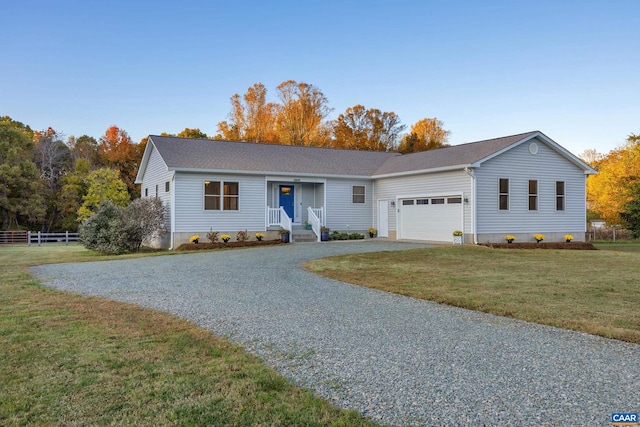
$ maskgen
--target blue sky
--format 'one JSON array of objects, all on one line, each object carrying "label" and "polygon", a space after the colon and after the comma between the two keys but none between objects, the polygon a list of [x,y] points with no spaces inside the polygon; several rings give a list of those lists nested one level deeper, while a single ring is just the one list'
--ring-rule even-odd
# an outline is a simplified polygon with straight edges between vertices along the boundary
[{"label": "blue sky", "polygon": [[0,66],[0,115],[8,115],[37,129],[51,127],[69,136],[86,134],[99,138],[112,123],[127,131],[136,142],[147,134],[176,133],[187,127],[198,128],[213,136],[218,122],[226,119],[230,109],[229,97],[260,81],[266,86],[273,101],[277,84],[290,79],[315,84],[328,98],[334,117],[355,104],[397,113],[407,127],[423,117],[438,117],[451,132],[450,143],[456,144],[535,130],[540,130],[577,155],[593,147],[603,154],[620,145],[630,133],[640,134],[640,0],[591,1],[368,1],[243,1],[19,1],[3,5],[0,32],[3,50]]}]

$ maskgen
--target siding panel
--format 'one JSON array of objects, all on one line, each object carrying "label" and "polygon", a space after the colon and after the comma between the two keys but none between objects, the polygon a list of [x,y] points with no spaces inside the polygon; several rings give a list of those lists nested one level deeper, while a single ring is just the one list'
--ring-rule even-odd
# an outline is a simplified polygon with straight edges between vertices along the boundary
[{"label": "siding panel", "polygon": [[[364,232],[373,225],[373,216],[372,212],[373,200],[373,184],[371,180],[341,179],[327,179],[326,187],[326,226],[333,230],[341,231]],[[352,203],[352,188],[354,185],[365,186],[365,203]]]},{"label": "siding panel", "polygon": [[[155,192],[156,184],[158,187],[158,196],[164,205],[165,211],[165,224],[167,231],[171,231],[171,193],[173,185],[171,182],[172,173],[168,169],[163,159],[153,145],[151,145],[151,152],[147,166],[142,177],[141,192],[141,196],[144,197],[146,188],[149,197],[155,197]],[[165,182],[170,182],[169,192],[165,191]]]},{"label": "siding panel", "polygon": [[[191,173],[178,172],[175,177],[175,203],[179,210],[176,214],[176,232],[198,232],[207,231],[211,228],[223,232],[236,232],[242,230],[265,230],[266,185],[264,176],[225,174]],[[215,181],[239,182],[239,211],[224,211],[204,210],[204,180]]]},{"label": "siding panel", "polygon": [[[553,233],[579,233],[585,231],[585,176],[583,171],[553,150],[542,141],[535,140],[538,146],[538,152],[534,155],[529,152],[529,142],[520,145],[486,162],[476,169],[478,201],[477,209],[478,223],[478,234]],[[510,208],[507,212],[498,209],[498,178],[508,178],[510,186],[509,196]],[[528,180],[538,180],[538,211],[528,211]],[[565,181],[565,211],[556,211],[556,200],[555,185],[556,181]]]}]

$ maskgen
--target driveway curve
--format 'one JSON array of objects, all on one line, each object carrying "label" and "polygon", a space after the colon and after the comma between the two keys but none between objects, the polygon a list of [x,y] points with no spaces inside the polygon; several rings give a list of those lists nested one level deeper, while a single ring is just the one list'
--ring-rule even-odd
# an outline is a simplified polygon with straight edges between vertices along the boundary
[{"label": "driveway curve", "polygon": [[368,241],[358,242],[313,243],[113,261],[38,266],[30,270],[47,286],[80,294],[100,296],[169,312],[187,319],[248,349],[297,384],[309,388],[338,406],[356,410],[378,422],[391,425],[554,426],[564,425],[587,426],[610,425],[611,412],[640,412],[640,346],[584,334],[461,309],[346,284],[314,275],[299,266],[303,261],[329,255],[426,247],[415,243]]}]

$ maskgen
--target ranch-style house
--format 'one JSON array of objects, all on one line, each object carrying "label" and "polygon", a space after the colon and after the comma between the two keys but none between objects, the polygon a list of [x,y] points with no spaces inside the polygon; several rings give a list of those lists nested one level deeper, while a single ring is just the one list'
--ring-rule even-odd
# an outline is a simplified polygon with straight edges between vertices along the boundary
[{"label": "ranch-style house", "polygon": [[404,155],[394,152],[378,152],[157,136],[149,137],[136,180],[141,186],[142,197],[159,197],[165,206],[167,232],[157,246],[175,248],[197,233],[203,240],[208,230],[227,232],[233,237],[237,231],[262,232],[274,239],[280,229],[294,230],[308,223],[319,240],[321,227],[352,233],[358,232],[366,235],[369,228],[375,227],[379,238],[451,242],[454,230],[462,230],[464,243],[503,242],[505,235],[514,235],[519,242],[533,241],[533,233],[543,233],[548,241],[562,241],[565,234],[572,234],[576,240],[584,240],[586,228],[586,177],[596,171],[540,131],[526,133]]}]

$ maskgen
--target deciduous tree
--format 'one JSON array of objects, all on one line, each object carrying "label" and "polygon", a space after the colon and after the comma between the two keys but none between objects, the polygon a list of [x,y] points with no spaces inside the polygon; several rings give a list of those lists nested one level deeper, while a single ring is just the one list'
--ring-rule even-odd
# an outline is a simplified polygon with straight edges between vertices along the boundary
[{"label": "deciduous tree", "polygon": [[33,224],[42,219],[45,212],[44,202],[41,196],[42,182],[39,176],[38,169],[33,161],[34,145],[32,140],[33,132],[27,127],[6,117],[1,117],[0,122],[0,218],[3,230],[18,228],[27,224]]},{"label": "deciduous tree", "polygon": [[185,128],[184,130],[177,134],[177,137],[183,138],[187,138],[204,139],[208,138],[207,134],[203,132],[201,132],[199,128]]},{"label": "deciduous tree", "polygon": [[118,206],[126,206],[130,200],[126,185],[120,178],[120,174],[117,170],[106,168],[101,168],[90,173],[87,178],[88,189],[87,194],[83,196],[83,203],[78,212],[78,221],[84,221],[98,208],[103,201],[108,200]]},{"label": "deciduous tree", "polygon": [[281,105],[278,111],[276,121],[276,129],[281,143],[287,145],[320,146],[326,146],[329,142],[328,125],[324,122],[333,109],[328,106],[328,101],[326,97],[319,89],[312,85],[303,82],[299,83],[290,80],[280,84],[277,89]]},{"label": "deciduous tree", "polygon": [[333,124],[333,139],[332,146],[338,148],[343,148],[361,150],[388,151],[396,148],[400,133],[404,130],[405,126],[401,124],[398,116],[392,112],[382,112],[377,109],[367,109],[361,105],[357,105],[346,109],[345,113],[340,114]]},{"label": "deciduous tree", "polygon": [[139,190],[134,182],[136,177],[140,159],[140,154],[138,149],[129,136],[126,131],[120,129],[115,125],[108,128],[104,135],[100,138],[99,151],[102,163],[104,166],[118,170],[120,173],[120,177],[125,183],[132,198],[139,197]]},{"label": "deciduous tree", "polygon": [[598,215],[609,224],[619,224],[623,221],[620,215],[624,211],[627,204],[634,200],[634,188],[640,184],[640,140],[633,134],[628,137],[627,142],[624,146],[612,151],[597,163],[598,175],[592,175],[588,178],[587,187],[588,199],[590,203],[590,209]]},{"label": "deciduous tree", "polygon": [[448,138],[451,132],[443,128],[444,123],[436,118],[425,118],[420,120],[411,126],[410,131],[403,139],[398,150],[402,153],[409,153],[429,150],[448,146]]}]

